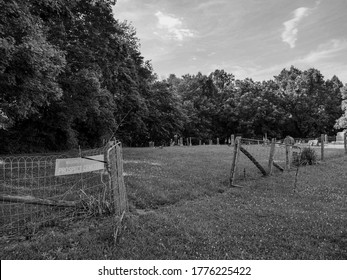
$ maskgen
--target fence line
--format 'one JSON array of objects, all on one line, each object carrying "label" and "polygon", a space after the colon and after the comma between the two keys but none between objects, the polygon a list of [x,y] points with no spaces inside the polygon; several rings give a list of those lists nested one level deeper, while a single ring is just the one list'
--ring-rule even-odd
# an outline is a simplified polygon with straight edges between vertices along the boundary
[{"label": "fence line", "polygon": [[243,180],[257,179],[262,176],[266,176],[278,173],[279,172],[289,171],[293,168],[295,161],[300,155],[301,148],[293,145],[278,143],[275,138],[270,142],[266,139],[262,140],[256,139],[249,139],[238,137],[236,137],[234,148],[233,157],[230,175],[230,186],[241,187],[237,184]]},{"label": "fence line", "polygon": [[230,175],[230,186],[238,186],[237,183],[242,180],[256,179],[261,176],[265,176],[275,174],[279,172],[290,171],[298,168],[300,164],[301,152],[304,148],[308,148],[313,149],[321,161],[338,156],[347,155],[347,134],[346,132],[344,139],[338,143],[334,143],[332,144],[328,142],[329,137],[323,134],[319,138],[311,139],[300,139],[290,144],[283,140],[272,139],[271,143],[266,139],[251,139],[236,137],[235,144],[233,145],[234,149]]},{"label": "fence line", "polygon": [[[85,151],[51,155],[9,156],[0,156],[0,235],[18,234],[26,230],[33,231],[37,228],[47,223],[64,218],[71,218],[77,215],[86,215],[113,214],[120,216],[119,211],[127,211],[127,201],[123,175],[122,148],[120,143],[114,143],[109,148],[105,147]],[[57,160],[71,159],[73,157],[83,160],[91,161],[98,165],[101,161],[92,157],[100,154],[106,160],[100,160],[106,165],[104,169],[74,174],[69,174],[62,176],[56,176]],[[114,190],[116,185],[119,189],[118,193]]]}]

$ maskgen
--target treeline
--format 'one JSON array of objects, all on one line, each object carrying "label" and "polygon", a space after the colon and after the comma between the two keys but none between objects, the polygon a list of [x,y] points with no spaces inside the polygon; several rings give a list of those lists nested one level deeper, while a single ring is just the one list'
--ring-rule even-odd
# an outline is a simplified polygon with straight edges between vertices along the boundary
[{"label": "treeline", "polygon": [[322,133],[330,135],[336,134],[336,129],[345,127],[341,116],[343,112],[341,106],[342,98],[341,91],[345,92],[342,82],[335,76],[330,80],[325,80],[321,73],[316,69],[310,69],[302,71],[292,66],[289,70],[285,69],[271,81],[256,82],[251,79],[235,80],[233,75],[221,70],[217,70],[207,76],[200,73],[194,76],[188,75],[178,78],[172,75],[169,79],[163,81],[174,95],[179,97],[187,118],[182,129],[184,135],[189,135],[206,139],[218,137],[226,138],[232,134],[239,134],[245,137],[253,137],[262,138],[265,134],[269,137],[283,138],[287,135],[300,138],[316,137]]},{"label": "treeline", "polygon": [[[311,137],[321,133],[334,134],[336,128],[342,128],[346,122],[342,116],[343,112],[341,91],[346,92],[340,80],[336,76],[326,81],[317,69],[302,71],[293,67],[280,73],[272,81],[256,82],[250,79],[236,80],[233,75],[219,69],[208,75],[199,74],[180,77],[173,75],[162,81],[158,81],[149,61],[145,61],[140,52],[140,43],[132,26],[114,19],[112,8],[116,1],[100,0],[0,0],[0,153],[51,151],[64,150],[80,146],[84,148],[102,145],[103,141],[115,136],[128,146],[145,146],[150,141],[160,144],[168,143],[174,134],[205,139],[220,137],[225,138],[232,134],[241,134],[246,137],[262,137],[265,133],[270,137],[281,138],[288,134],[294,137]],[[333,126],[341,116],[338,126]]]}]

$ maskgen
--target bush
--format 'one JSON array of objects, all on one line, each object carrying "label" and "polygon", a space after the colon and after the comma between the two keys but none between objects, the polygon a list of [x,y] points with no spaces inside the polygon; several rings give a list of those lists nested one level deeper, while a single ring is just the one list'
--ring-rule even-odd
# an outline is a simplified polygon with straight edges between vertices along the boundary
[{"label": "bush", "polygon": [[317,163],[317,155],[315,150],[311,148],[307,147],[302,149],[300,157],[296,158],[295,162],[293,162],[297,165],[313,165]]}]

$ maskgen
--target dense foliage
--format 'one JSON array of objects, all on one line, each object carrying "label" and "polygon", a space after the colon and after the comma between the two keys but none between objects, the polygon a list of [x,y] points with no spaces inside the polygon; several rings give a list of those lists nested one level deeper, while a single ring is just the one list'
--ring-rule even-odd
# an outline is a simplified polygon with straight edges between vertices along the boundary
[{"label": "dense foliage", "polygon": [[0,153],[28,152],[61,150],[73,148],[98,146],[114,135],[127,145],[136,146],[148,145],[148,141],[154,141],[158,144],[168,143],[175,134],[196,139],[225,138],[232,134],[241,134],[248,137],[262,137],[265,133],[270,137],[283,137],[288,134],[297,137],[313,137],[322,133],[333,134],[335,129],[346,128],[346,88],[336,76],[327,81],[317,69],[300,70],[293,67],[284,70],[272,80],[257,83],[251,79],[236,80],[233,75],[222,70],[217,70],[208,75],[198,74],[179,77],[172,75],[165,80],[158,81],[150,63],[141,56],[135,30],[130,24],[116,20],[112,12],[112,6],[117,1],[101,0],[0,0],[0,134],[1,140]]}]

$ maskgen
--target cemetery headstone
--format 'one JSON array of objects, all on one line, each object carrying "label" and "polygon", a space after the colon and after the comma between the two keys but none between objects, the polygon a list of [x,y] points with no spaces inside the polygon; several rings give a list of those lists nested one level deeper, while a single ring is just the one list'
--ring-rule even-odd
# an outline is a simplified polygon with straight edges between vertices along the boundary
[{"label": "cemetery headstone", "polygon": [[341,132],[339,132],[337,133],[336,138],[336,143],[342,143],[340,144],[344,143],[344,139],[346,132],[346,130],[345,130]]}]

